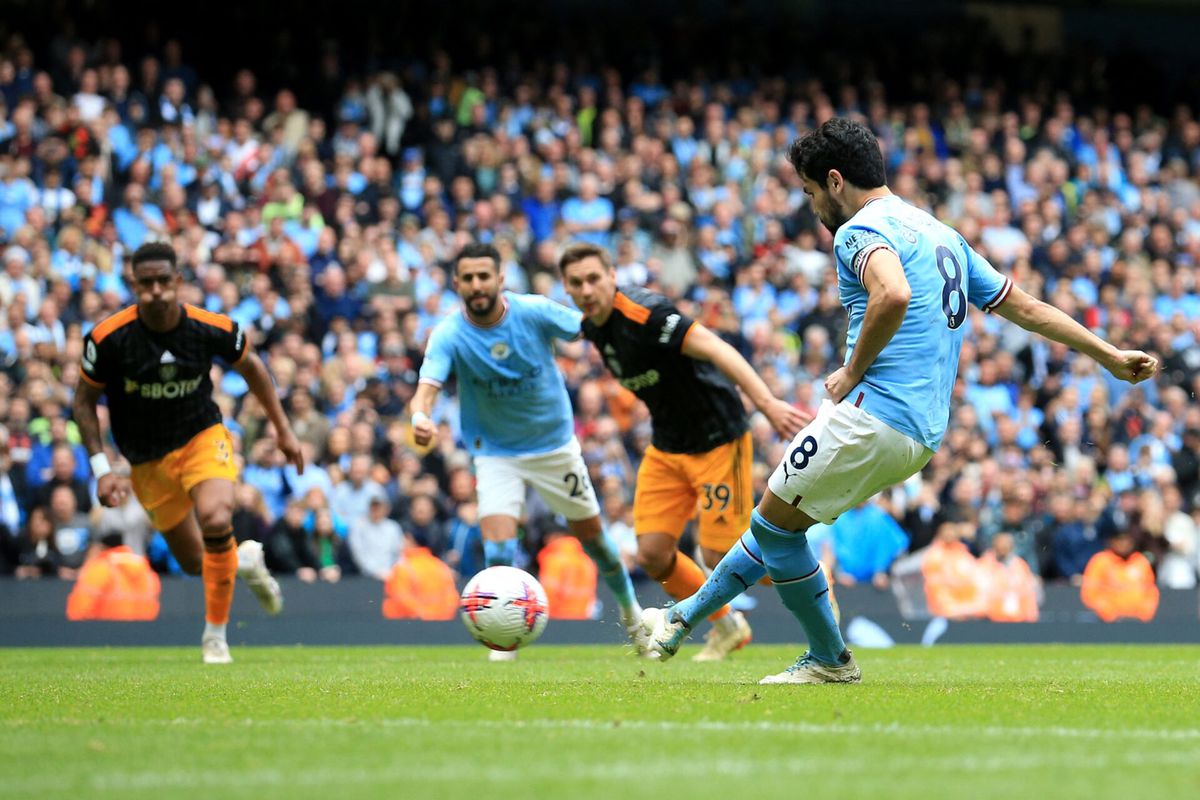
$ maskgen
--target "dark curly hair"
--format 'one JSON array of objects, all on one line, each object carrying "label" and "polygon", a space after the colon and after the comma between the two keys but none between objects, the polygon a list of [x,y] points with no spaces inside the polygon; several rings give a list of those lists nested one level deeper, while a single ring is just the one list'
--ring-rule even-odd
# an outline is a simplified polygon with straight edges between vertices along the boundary
[{"label": "dark curly hair", "polygon": [[152,261],[167,261],[174,270],[177,265],[177,256],[174,248],[169,242],[155,241],[143,244],[135,250],[130,261],[130,268],[135,271],[140,263]]},{"label": "dark curly hair", "polygon": [[870,189],[882,186],[886,183],[886,171],[878,140],[868,127],[851,119],[838,117],[830,119],[815,130],[793,141],[787,157],[799,175],[827,186],[829,170],[836,169],[848,183],[862,189]]}]

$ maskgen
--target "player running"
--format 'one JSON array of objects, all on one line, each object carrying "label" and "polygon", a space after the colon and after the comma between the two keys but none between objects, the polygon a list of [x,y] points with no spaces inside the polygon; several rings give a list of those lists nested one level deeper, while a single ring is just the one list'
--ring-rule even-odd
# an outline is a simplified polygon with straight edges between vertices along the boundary
[{"label": "player running", "polygon": [[[584,314],[583,333],[597,348],[619,382],[646,403],[652,419],[653,438],[638,470],[633,512],[640,567],[677,600],[690,596],[704,584],[705,573],[677,544],[687,522],[699,513],[698,538],[705,563],[714,567],[747,527],[753,503],[751,434],[738,386],[787,440],[809,419],[800,410],[772,396],[764,382],[734,348],[703,326],[684,316],[667,298],[639,289],[617,291],[615,270],[606,250],[589,244],[573,244],[559,258],[566,290]],[[715,624],[696,660],[720,660],[749,641],[752,632],[743,615],[719,602],[704,614]]]},{"label": "player running", "polygon": [[752,519],[749,529],[695,595],[669,609],[646,609],[643,620],[662,659],[673,655],[694,624],[766,574],[805,631],[810,649],[784,672],[761,679],[763,684],[858,682],[862,676],[838,629],[828,598],[828,583],[803,533],[816,522],[831,523],[840,514],[923,469],[941,443],[947,424],[969,303],[1090,356],[1120,379],[1136,384],[1156,374],[1157,360],[1142,351],[1121,351],[1097,337],[1061,311],[1028,295],[999,273],[955,231],[889,192],[879,144],[868,127],[837,117],[792,144],[788,155],[820,220],[833,233],[840,295],[849,316],[846,363],[824,381],[828,396],[815,419],[793,439]]},{"label": "player running", "polygon": [[280,404],[269,372],[250,346],[243,330],[230,318],[176,301],[181,278],[172,245],[152,242],[137,248],[130,261],[138,302],[99,322],[84,339],[80,382],[74,400],[74,417],[90,456],[100,502],[111,508],[123,504],[129,488],[113,473],[102,443],[96,402],[106,395],[113,437],[121,453],[132,465],[131,486],[155,528],[161,532],[185,572],[204,576],[206,625],[201,641],[204,664],[232,663],[225,633],[237,574],[244,578],[266,611],[275,615],[283,607],[280,589],[265,567],[261,542],[247,541],[235,550],[232,529],[235,483],[238,478],[231,436],[212,397],[211,367],[214,357],[230,363],[246,380],[252,393],[261,401],[276,432],[278,446],[299,471],[304,469],[301,451]]},{"label": "player running", "polygon": [[[503,292],[504,275],[499,252],[489,244],[469,244],[454,259],[454,285],[463,303],[463,311],[439,322],[432,331],[420,371],[419,384],[411,404],[414,441],[423,447],[435,438],[437,430],[430,417],[437,394],[453,372],[457,377],[463,439],[474,457],[478,484],[478,512],[487,566],[511,565],[516,552],[517,524],[523,513],[527,486],[533,486],[552,511],[566,517],[569,532],[578,538],[617,600],[622,621],[640,655],[652,655],[640,625],[641,609],[614,541],[601,526],[599,506],[573,429],[573,413],[565,385],[554,359],[554,339],[571,341],[580,334],[580,314],[544,297]],[[516,652],[491,651],[490,660],[515,660]]]}]

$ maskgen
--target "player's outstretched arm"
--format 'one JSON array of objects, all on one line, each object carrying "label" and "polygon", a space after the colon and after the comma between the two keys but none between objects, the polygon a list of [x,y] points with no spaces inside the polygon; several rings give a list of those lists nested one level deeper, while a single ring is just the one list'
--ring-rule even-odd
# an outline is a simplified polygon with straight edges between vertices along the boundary
[{"label": "player's outstretched arm", "polygon": [[785,401],[775,398],[761,378],[737,350],[699,323],[693,323],[682,345],[682,353],[692,358],[711,362],[727,377],[746,393],[753,403],[768,419],[776,431],[788,441],[811,420],[809,416]]},{"label": "player's outstretched arm", "polygon": [[97,481],[96,492],[101,504],[107,507],[117,507],[123,504],[128,491],[116,474],[112,472],[104,450],[99,418],[97,412],[97,404],[103,392],[85,381],[81,380],[76,390],[73,402],[72,412],[83,443],[91,458],[92,469]]},{"label": "player's outstretched arm", "polygon": [[437,396],[440,390],[438,386],[428,381],[420,381],[410,403],[411,413],[411,420],[414,442],[421,447],[429,445],[436,437],[437,429],[430,417]]},{"label": "player's outstretched arm", "polygon": [[995,313],[1025,329],[1066,345],[1094,359],[1117,378],[1132,383],[1137,383],[1154,376],[1158,370],[1158,358],[1141,351],[1119,349],[1097,336],[1059,309],[1035,298],[1014,285],[1004,301],[995,309]]},{"label": "player's outstretched arm", "polygon": [[256,353],[250,352],[234,367],[246,381],[252,393],[263,406],[276,431],[278,447],[296,468],[298,473],[304,473],[304,460],[299,441],[292,430],[276,391],[274,382],[265,365]]}]

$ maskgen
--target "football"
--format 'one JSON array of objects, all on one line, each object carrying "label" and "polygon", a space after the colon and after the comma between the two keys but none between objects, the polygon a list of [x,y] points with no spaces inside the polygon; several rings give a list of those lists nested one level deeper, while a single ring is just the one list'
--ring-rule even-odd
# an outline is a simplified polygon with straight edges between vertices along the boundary
[{"label": "football", "polygon": [[532,643],[540,636],[546,626],[548,618],[548,600],[543,587],[533,576],[522,570],[507,566],[494,566],[479,572],[465,586],[461,596],[460,616],[467,629],[476,640],[493,650],[512,651]]}]

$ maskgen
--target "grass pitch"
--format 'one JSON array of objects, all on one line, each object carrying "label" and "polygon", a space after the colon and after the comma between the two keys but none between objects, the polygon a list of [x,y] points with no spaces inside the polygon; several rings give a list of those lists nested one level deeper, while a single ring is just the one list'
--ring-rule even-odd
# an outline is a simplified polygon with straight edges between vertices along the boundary
[{"label": "grass pitch", "polygon": [[857,686],[756,686],[757,678],[785,667],[797,654],[791,648],[752,646],[726,664],[691,664],[684,654],[668,664],[643,663],[613,647],[532,647],[514,664],[490,664],[480,647],[378,648],[235,648],[232,667],[204,667],[197,648],[0,650],[0,796],[7,798],[206,798],[223,797],[356,798],[722,798],[1062,798],[1200,797],[1200,647],[948,647],[858,652],[865,682]]}]

